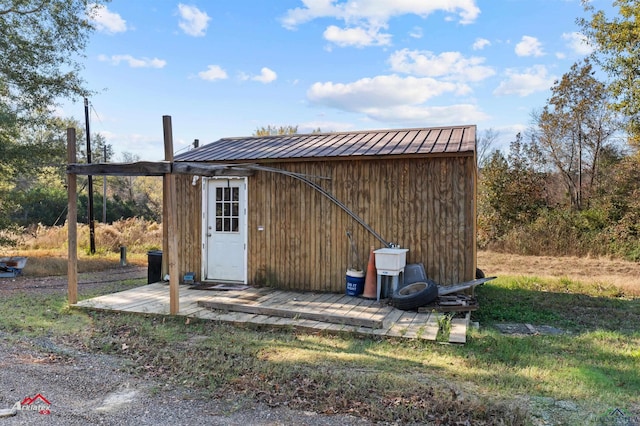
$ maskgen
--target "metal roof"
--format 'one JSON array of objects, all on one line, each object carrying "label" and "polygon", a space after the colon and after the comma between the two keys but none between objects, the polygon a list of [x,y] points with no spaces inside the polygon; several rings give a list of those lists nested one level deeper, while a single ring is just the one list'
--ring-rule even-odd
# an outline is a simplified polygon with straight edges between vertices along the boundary
[{"label": "metal roof", "polygon": [[355,157],[371,157],[405,155],[453,154],[474,151],[476,140],[476,125],[471,125],[444,127],[343,132],[302,134],[272,136],[224,138],[176,156],[175,161],[242,161]]}]

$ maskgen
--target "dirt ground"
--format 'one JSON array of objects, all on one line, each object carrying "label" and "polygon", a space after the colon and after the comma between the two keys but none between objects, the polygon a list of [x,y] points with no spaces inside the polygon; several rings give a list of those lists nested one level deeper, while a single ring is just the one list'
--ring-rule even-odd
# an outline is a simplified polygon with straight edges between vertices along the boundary
[{"label": "dirt ground", "polygon": [[[40,395],[50,402],[50,414],[40,414],[36,411],[18,411],[12,416],[0,417],[0,425],[82,425],[91,424],[146,425],[182,425],[201,424],[224,425],[363,425],[369,422],[350,416],[328,416],[312,413],[265,406],[245,401],[203,399],[189,390],[172,387],[154,380],[132,376],[126,373],[126,360],[115,357],[84,352],[74,347],[67,346],[48,337],[32,338],[18,337],[0,333],[0,415],[9,414],[17,402]],[[488,275],[527,275],[564,277],[592,282],[604,282],[616,285],[640,296],[640,264],[606,259],[527,257],[496,253],[478,252],[478,265]],[[36,277],[0,278],[0,298],[15,293],[46,293],[67,294],[67,277]],[[106,272],[81,274],[79,278],[79,294],[117,288],[118,282],[128,279],[145,279],[147,268],[133,267],[121,267]]]}]

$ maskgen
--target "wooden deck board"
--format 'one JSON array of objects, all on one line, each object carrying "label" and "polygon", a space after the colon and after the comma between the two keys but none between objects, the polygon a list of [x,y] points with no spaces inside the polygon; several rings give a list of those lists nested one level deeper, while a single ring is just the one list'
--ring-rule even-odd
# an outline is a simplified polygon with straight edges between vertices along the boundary
[{"label": "wooden deck board", "polygon": [[[332,293],[319,293],[319,296],[313,300],[308,302],[305,306],[307,310],[308,309],[315,311],[319,311],[326,308],[331,302],[335,297]],[[302,329],[308,330],[321,331],[326,324],[326,323],[318,321],[314,321],[309,319],[304,319],[298,326]]]},{"label": "wooden deck board", "polygon": [[416,313],[411,323],[407,326],[407,330],[403,337],[412,339],[422,335],[425,325],[430,315],[431,314],[426,314]]},{"label": "wooden deck board", "polygon": [[[326,293],[324,298],[322,302],[316,308],[316,312],[323,314],[330,314],[336,310],[332,308],[337,300],[341,300],[343,296],[341,295],[330,293]],[[332,324],[325,322],[318,321],[317,328],[320,331],[331,331],[336,327],[332,327]]]},{"label": "wooden deck board", "polygon": [[157,301],[164,300],[168,295],[168,287],[160,287],[154,284],[151,284],[148,289],[143,287],[144,290],[139,292],[131,291],[136,289],[127,290],[123,292],[110,294],[91,299],[87,299],[79,302],[79,304],[84,305],[92,304],[93,305],[105,305],[110,307],[115,310],[128,310],[133,307],[146,304],[152,301]]},{"label": "wooden deck board", "polygon": [[439,329],[438,320],[439,314],[435,313],[431,313],[427,321],[423,330],[422,338],[428,340],[436,340]]},{"label": "wooden deck board", "polygon": [[375,335],[382,336],[386,335],[395,322],[403,315],[403,310],[394,309],[384,318],[383,325],[383,329],[372,330],[371,334]]},{"label": "wooden deck board", "polygon": [[[309,293],[278,291],[265,288],[227,291],[197,290],[181,286],[179,310],[178,315],[239,325],[244,324],[272,327],[290,327],[311,332],[341,332],[375,336],[435,340],[438,332],[437,314],[401,311],[378,301],[350,296],[344,294],[309,292]],[[140,287],[81,301],[74,305],[81,308],[150,314],[169,315],[169,288],[164,284],[156,283]],[[255,313],[235,312],[220,310],[213,310],[198,306],[198,301],[204,301],[270,307],[274,309],[295,310],[320,314],[356,318],[378,324],[376,328],[338,323],[333,324],[319,320],[314,316],[310,318],[282,318]],[[450,343],[466,343],[467,319],[453,319],[451,324]]]},{"label": "wooden deck board", "polygon": [[451,320],[451,326],[449,340],[450,343],[466,343],[466,336],[468,320],[461,318],[455,318]]},{"label": "wooden deck board", "polygon": [[306,311],[292,308],[286,303],[279,307],[273,306],[266,306],[232,303],[216,301],[198,301],[198,305],[217,310],[224,310],[235,313],[239,312],[257,315],[263,315],[294,319],[298,318],[315,320],[317,321],[360,326],[366,326],[372,328],[382,328],[382,321],[353,317],[344,315],[342,310],[331,314]]},{"label": "wooden deck board", "polygon": [[397,337],[404,337],[409,327],[413,321],[417,313],[413,312],[403,312],[402,316],[391,326],[386,336]]}]

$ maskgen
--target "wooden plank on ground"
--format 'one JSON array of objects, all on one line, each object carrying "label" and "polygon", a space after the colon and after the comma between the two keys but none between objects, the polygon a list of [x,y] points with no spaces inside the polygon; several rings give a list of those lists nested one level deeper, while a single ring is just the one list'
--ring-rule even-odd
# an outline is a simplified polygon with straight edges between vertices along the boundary
[{"label": "wooden plank on ground", "polygon": [[[215,297],[203,298],[202,292],[195,292],[193,291],[186,296],[181,296],[180,314],[187,316],[197,316],[196,312],[206,309],[206,308],[197,305],[197,300],[215,300]],[[183,302],[187,302],[183,308]]]},{"label": "wooden plank on ground", "polygon": [[404,311],[398,309],[394,309],[384,317],[383,322],[383,328],[372,331],[374,335],[385,335],[398,319],[403,315]]},{"label": "wooden plank on ground", "polygon": [[425,314],[417,313],[411,323],[407,326],[407,330],[403,337],[408,338],[416,338],[420,335],[421,336],[423,332],[424,328],[429,317],[429,314]]},{"label": "wooden plank on ground", "polygon": [[410,312],[404,311],[401,316],[390,328],[386,334],[386,336],[393,337],[404,337],[407,331],[409,325],[410,325],[417,314],[416,312]]},{"label": "wooden plank on ground", "polygon": [[[343,302],[351,297],[344,294],[329,293],[329,296],[326,300],[323,308],[316,313],[327,316],[340,315],[342,311]],[[336,325],[326,321],[321,320],[321,324],[318,325],[318,329],[321,331],[338,331]]]},{"label": "wooden plank on ground", "polygon": [[345,304],[341,311],[341,315],[348,316],[359,317],[363,317],[361,313],[363,309],[361,306],[364,300],[362,299],[352,297],[349,299],[347,299]]},{"label": "wooden plank on ground", "polygon": [[421,338],[427,340],[431,340],[435,341],[439,330],[438,319],[440,314],[435,313],[431,313],[427,321],[422,333]]},{"label": "wooden plank on ground", "polygon": [[293,297],[291,292],[287,291],[273,291],[275,292],[265,294],[256,300],[256,304],[260,306],[276,306],[285,303]]},{"label": "wooden plank on ground", "polygon": [[263,315],[274,316],[288,318],[300,318],[339,324],[359,326],[364,326],[372,328],[382,328],[382,321],[376,320],[345,316],[333,314],[309,312],[304,312],[300,311],[262,306],[204,301],[198,301],[198,305],[214,309],[233,311]]},{"label": "wooden plank on ground", "polygon": [[319,312],[327,308],[331,304],[335,297],[333,293],[319,293],[319,296],[313,300],[308,302],[305,306],[305,309],[316,312]]},{"label": "wooden plank on ground", "polygon": [[143,287],[139,292],[129,290],[125,292],[110,294],[91,299],[84,300],[78,303],[77,306],[91,308],[108,309],[118,311],[132,311],[134,307],[141,306],[165,297],[168,303],[168,292],[164,289],[153,288],[149,289]]},{"label": "wooden plank on ground", "polygon": [[373,330],[362,327],[358,328],[359,333],[365,334],[384,335],[384,330],[389,328],[387,319],[387,315],[394,309],[389,306],[380,304],[381,303],[374,300],[362,299],[363,303],[356,308],[360,311],[351,311],[352,315],[358,314],[356,315],[362,318],[378,320],[382,322],[382,327],[378,329]]},{"label": "wooden plank on ground", "polygon": [[[323,312],[331,306],[332,301],[336,299],[336,295],[331,293],[320,293],[320,296],[307,304],[304,309],[318,313]],[[303,324],[302,324],[301,328],[305,328],[312,329],[319,332],[325,330],[330,324],[325,322],[309,320],[310,319],[305,319]]]},{"label": "wooden plank on ground", "polygon": [[450,343],[466,343],[466,335],[468,320],[460,318],[455,318],[451,320],[451,326],[449,340]]},{"label": "wooden plank on ground", "polygon": [[257,303],[258,299],[259,299],[268,294],[270,294],[274,291],[256,291],[253,289],[249,289],[245,290],[215,291],[209,290],[205,291],[199,290],[191,290],[193,292],[203,296],[207,295],[215,298],[232,299],[240,303]]},{"label": "wooden plank on ground", "polygon": [[285,307],[289,309],[308,310],[313,302],[319,299],[322,295],[322,293],[302,293],[285,304]]}]

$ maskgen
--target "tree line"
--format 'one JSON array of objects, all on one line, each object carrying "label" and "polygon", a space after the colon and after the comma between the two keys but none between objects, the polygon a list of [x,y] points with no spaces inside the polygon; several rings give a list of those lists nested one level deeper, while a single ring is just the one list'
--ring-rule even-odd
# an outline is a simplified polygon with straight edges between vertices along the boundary
[{"label": "tree line", "polygon": [[[585,60],[576,64],[551,87],[551,97],[542,109],[532,113],[532,123],[529,130],[517,135],[510,144],[508,152],[494,151],[480,157],[479,216],[479,246],[528,254],[558,255],[613,254],[640,261],[640,160],[635,139],[627,136],[631,124],[614,106],[615,99],[604,83],[597,81],[591,61]],[[496,134],[489,132],[480,144],[486,146]]]}]

